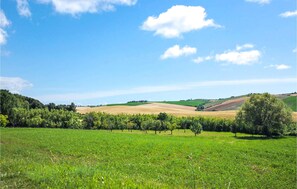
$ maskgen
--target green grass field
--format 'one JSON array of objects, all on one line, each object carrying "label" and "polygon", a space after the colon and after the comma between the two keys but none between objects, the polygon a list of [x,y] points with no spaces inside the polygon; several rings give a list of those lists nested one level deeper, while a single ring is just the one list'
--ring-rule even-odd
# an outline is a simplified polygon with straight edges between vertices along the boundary
[{"label": "green grass field", "polygon": [[125,132],[117,131],[113,132],[92,130],[73,130],[51,129],[1,128],[1,188],[270,188],[296,188],[296,137],[288,137],[277,139],[268,139],[241,134],[237,139],[230,133],[204,132],[195,138],[190,131],[174,131],[172,136],[167,132],[156,135],[151,132],[147,134],[140,131]]},{"label": "green grass field", "polygon": [[297,96],[292,96],[288,97],[282,100],[292,109],[292,110],[296,112],[297,110]]},{"label": "green grass field", "polygon": [[205,104],[208,100],[198,99],[194,99],[196,100],[188,100],[172,101],[163,101],[160,103],[165,103],[179,105],[189,106],[196,107],[199,105],[201,105]]}]

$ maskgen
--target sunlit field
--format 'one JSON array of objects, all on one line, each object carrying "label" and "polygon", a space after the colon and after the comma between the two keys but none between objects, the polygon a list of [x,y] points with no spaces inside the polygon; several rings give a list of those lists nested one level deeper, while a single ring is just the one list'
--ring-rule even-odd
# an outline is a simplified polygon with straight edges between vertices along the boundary
[{"label": "sunlit field", "polygon": [[1,128],[1,188],[8,188],[97,188],[287,188],[296,188],[296,137],[289,137],[269,139],[261,136],[254,136],[239,134],[236,139],[232,133],[218,132],[204,132],[196,137],[190,130],[174,130],[172,136],[168,131],[155,134],[152,130],[147,133],[140,131],[119,131],[91,130],[8,128]]}]

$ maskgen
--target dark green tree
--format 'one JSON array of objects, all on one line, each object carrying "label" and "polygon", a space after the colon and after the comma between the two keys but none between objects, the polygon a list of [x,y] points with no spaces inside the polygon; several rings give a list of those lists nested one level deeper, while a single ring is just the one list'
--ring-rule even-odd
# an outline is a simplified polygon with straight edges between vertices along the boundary
[{"label": "dark green tree", "polygon": [[190,125],[190,129],[195,135],[196,137],[196,135],[201,133],[202,129],[202,125],[197,121],[193,121],[191,127]]},{"label": "dark green tree", "polygon": [[282,101],[278,99],[274,96],[267,93],[262,94],[254,94],[245,102],[236,116],[236,121],[237,125],[241,125],[241,126],[245,127],[248,132],[254,134],[262,134],[268,137],[274,136],[283,135],[286,127],[292,123],[292,113],[290,108]]}]

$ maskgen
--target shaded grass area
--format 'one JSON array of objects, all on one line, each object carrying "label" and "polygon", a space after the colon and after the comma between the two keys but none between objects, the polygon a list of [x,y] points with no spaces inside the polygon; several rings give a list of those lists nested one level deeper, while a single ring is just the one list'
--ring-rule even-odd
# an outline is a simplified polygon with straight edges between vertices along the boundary
[{"label": "shaded grass area", "polygon": [[283,100],[295,113],[297,110],[297,96],[290,96],[284,99]]},{"label": "shaded grass area", "polygon": [[112,132],[106,131],[86,130],[39,129],[1,128],[1,186],[11,188],[44,188],[48,187],[59,188],[185,188],[296,188],[296,137],[289,137],[274,139],[265,139],[259,135],[257,140],[249,140],[250,135],[239,134],[237,139],[232,133],[204,132],[195,138],[192,132],[180,130],[173,131],[173,135],[163,132],[156,135],[151,131],[146,134],[140,131],[118,131]]},{"label": "shaded grass area", "polygon": [[162,101],[161,103],[173,104],[177,105],[181,105],[188,106],[197,107],[199,105],[203,105],[207,102],[209,101],[207,100],[200,99],[197,99],[193,100],[188,100],[172,101]]}]

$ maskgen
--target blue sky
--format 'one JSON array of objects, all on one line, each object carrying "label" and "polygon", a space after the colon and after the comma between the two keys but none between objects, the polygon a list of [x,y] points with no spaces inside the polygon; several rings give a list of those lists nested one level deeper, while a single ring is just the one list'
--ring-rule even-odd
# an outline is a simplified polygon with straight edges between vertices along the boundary
[{"label": "blue sky", "polygon": [[175,0],[89,0],[1,0],[0,24],[1,70],[0,86],[13,92],[36,98],[44,102],[87,104],[102,104],[135,100],[174,100],[194,98],[218,98],[257,92],[284,93],[296,91],[297,78],[296,73],[296,0],[214,0],[210,1],[194,0],[181,1]]}]

